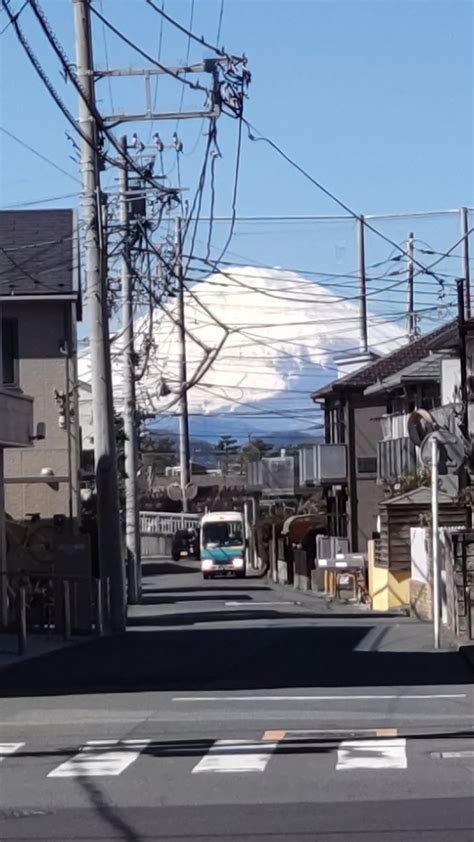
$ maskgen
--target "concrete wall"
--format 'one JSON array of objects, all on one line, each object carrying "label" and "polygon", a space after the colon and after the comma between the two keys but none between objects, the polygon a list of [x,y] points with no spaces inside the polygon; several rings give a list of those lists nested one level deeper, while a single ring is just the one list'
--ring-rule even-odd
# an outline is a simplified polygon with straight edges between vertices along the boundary
[{"label": "concrete wall", "polygon": [[[66,340],[71,351],[75,349],[75,324],[71,302],[13,302],[3,303],[3,317],[18,319],[19,388],[34,399],[34,431],[39,422],[46,424],[46,436],[44,440],[35,442],[34,447],[5,451],[6,511],[16,518],[22,518],[27,512],[39,512],[44,518],[59,513],[68,515],[71,501],[73,515],[77,513],[79,492],[78,483],[79,446],[77,406],[71,421],[70,459],[68,453],[68,432],[59,426],[59,409],[55,400],[55,390],[66,393],[72,389],[76,381],[75,359],[69,359],[59,350]],[[71,489],[68,483],[49,486],[45,484],[8,484],[8,478],[33,477],[40,476],[43,468],[51,468],[56,476],[69,477],[68,464],[70,460],[71,466]]]}]

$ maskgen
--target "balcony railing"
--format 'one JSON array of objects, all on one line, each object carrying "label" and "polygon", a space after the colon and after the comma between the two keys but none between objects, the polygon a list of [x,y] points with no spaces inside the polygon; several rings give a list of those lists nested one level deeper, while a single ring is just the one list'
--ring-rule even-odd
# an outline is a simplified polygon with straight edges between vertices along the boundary
[{"label": "balcony railing", "polygon": [[377,482],[385,482],[391,479],[401,477],[413,472],[418,468],[418,462],[417,449],[408,437],[401,437],[380,441],[377,444]]}]

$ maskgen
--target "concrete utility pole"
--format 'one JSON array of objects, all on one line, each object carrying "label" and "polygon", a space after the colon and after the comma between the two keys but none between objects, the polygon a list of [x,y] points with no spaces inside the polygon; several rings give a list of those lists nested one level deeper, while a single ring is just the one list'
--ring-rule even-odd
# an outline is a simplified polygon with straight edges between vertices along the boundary
[{"label": "concrete utility pole", "polygon": [[180,350],[179,365],[180,411],[179,441],[180,459],[180,478],[182,498],[182,513],[188,512],[187,487],[190,482],[190,453],[188,407],[187,388],[186,338],[185,321],[184,288],[182,257],[182,217],[177,217],[175,222],[176,226],[175,244],[176,250],[176,261],[175,268],[178,285],[179,331]]},{"label": "concrete utility pole", "polygon": [[468,209],[465,207],[460,209],[461,225],[461,233],[463,237],[463,265],[464,287],[465,312],[465,316],[468,321],[471,317],[471,303],[470,280],[469,238],[469,218]]},{"label": "concrete utility pole", "polygon": [[127,557],[128,592],[128,604],[136,604],[140,602],[141,592],[141,569],[137,477],[138,464],[137,441],[135,373],[134,317],[130,257],[130,221],[128,187],[127,148],[127,136],[122,136],[119,141],[122,152],[122,167],[120,171],[120,222],[122,242],[121,259],[122,332],[123,346],[123,410],[125,473],[125,541]]},{"label": "concrete utility pole", "polygon": [[365,226],[364,215],[358,216],[358,244],[359,266],[360,298],[360,320],[361,342],[361,349],[363,353],[368,353],[367,308],[366,279],[365,256]]},{"label": "concrete utility pole", "polygon": [[414,341],[416,338],[416,317],[414,307],[414,237],[413,233],[409,233],[407,243],[407,249],[408,259],[407,270],[408,274],[407,281],[407,324],[409,341]]},{"label": "concrete utility pole", "polygon": [[438,461],[439,455],[438,442],[435,436],[431,437],[431,486],[432,508],[432,565],[433,587],[433,626],[434,646],[435,650],[440,648],[440,581],[439,558],[439,528],[438,499]]},{"label": "concrete utility pole", "polygon": [[124,566],[123,562],[118,494],[117,467],[108,321],[106,277],[103,271],[101,202],[96,122],[89,106],[95,105],[92,45],[89,0],[74,0],[77,77],[87,101],[79,96],[79,125],[84,135],[81,139],[81,167],[83,183],[83,199],[85,262],[90,333],[91,376],[96,484],[100,574],[110,576],[111,626],[113,632],[120,633],[125,629],[126,622]]}]

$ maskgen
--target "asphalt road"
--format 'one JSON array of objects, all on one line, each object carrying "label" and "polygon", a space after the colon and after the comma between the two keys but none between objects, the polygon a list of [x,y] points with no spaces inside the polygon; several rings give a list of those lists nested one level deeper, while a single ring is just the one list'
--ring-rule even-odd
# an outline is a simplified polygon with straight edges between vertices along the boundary
[{"label": "asphalt road", "polygon": [[376,616],[349,608],[332,609],[321,600],[267,584],[263,579],[203,581],[195,564],[157,561],[146,564],[144,604],[130,610],[130,630],[122,637],[91,641],[0,670],[0,839],[90,842],[168,840],[211,842],[307,842],[311,841],[474,842],[474,675],[457,651],[432,652],[430,628],[405,618]]}]

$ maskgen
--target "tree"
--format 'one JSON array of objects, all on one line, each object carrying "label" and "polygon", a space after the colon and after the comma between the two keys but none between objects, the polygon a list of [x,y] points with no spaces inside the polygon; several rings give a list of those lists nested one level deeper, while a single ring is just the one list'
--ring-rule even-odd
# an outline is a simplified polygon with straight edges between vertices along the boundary
[{"label": "tree", "polygon": [[168,436],[158,436],[148,432],[144,432],[140,437],[140,454],[142,462],[145,466],[152,466],[155,474],[165,473],[165,468],[176,464],[177,459],[176,442]]},{"label": "tree", "polygon": [[216,452],[218,459],[218,463],[224,474],[228,474],[229,465],[234,455],[234,458],[239,451],[239,446],[236,439],[230,436],[222,436],[219,440],[216,446]]},{"label": "tree", "polygon": [[249,439],[249,443],[242,447],[241,452],[243,461],[247,462],[257,460],[263,457],[272,455],[273,449],[273,445],[265,441],[264,439],[258,437]]}]

